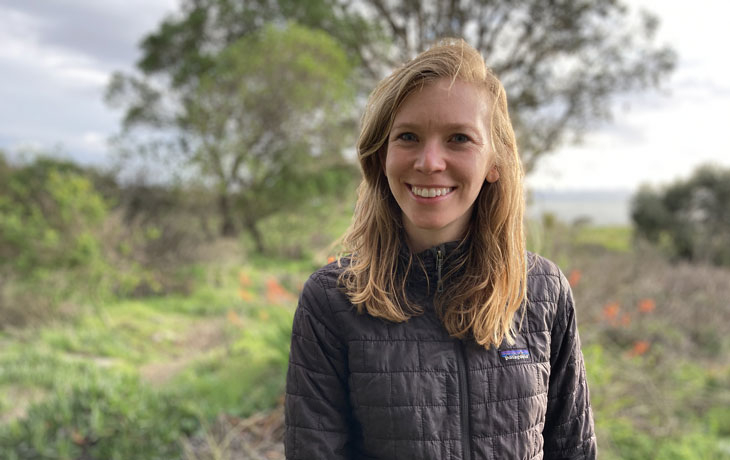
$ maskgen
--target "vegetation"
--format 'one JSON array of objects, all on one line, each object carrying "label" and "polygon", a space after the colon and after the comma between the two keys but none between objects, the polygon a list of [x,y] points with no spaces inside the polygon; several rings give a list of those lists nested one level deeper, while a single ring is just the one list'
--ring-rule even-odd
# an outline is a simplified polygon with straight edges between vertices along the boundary
[{"label": "vegetation", "polygon": [[[725,298],[730,294],[729,270],[708,265],[670,262],[656,247],[638,244],[625,251],[623,244],[627,238],[614,230],[583,228],[578,230],[555,222],[546,250],[561,263],[574,291],[597,431],[601,458],[616,459],[730,459],[730,408],[730,340],[726,330],[730,315]],[[582,235],[590,244],[575,243],[574,234]],[[605,240],[607,234],[618,235],[615,241]],[[602,246],[594,243],[600,240],[607,241]]]},{"label": "vegetation", "polygon": [[[230,44],[219,53],[202,74],[198,74],[196,84],[177,102],[178,110],[171,119],[164,121],[157,117],[155,123],[164,125],[165,135],[176,141],[157,151],[170,164],[193,173],[212,189],[220,218],[220,235],[235,236],[243,228],[253,240],[258,252],[265,252],[264,239],[259,227],[262,219],[279,211],[295,209],[315,196],[329,195],[353,180],[354,168],[343,160],[341,153],[348,138],[342,126],[343,114],[350,113],[354,94],[351,82],[352,66],[344,52],[330,36],[292,23],[282,26],[271,24]],[[107,96],[110,102],[123,101],[137,87],[122,78],[114,78]],[[151,120],[128,118],[127,128]]]},{"label": "vegetation", "polygon": [[709,262],[718,265],[730,266],[730,170],[707,165],[697,169],[689,179],[679,181],[658,190],[647,187],[642,188],[633,199],[632,208],[632,217],[638,235],[654,244],[658,244],[672,257],[685,260]]},{"label": "vegetation", "polygon": [[303,2],[288,0],[239,2],[232,0],[187,0],[182,2],[180,14],[169,17],[142,41],[143,56],[138,63],[139,75],[117,74],[112,89],[122,84],[129,89],[123,101],[127,124],[156,127],[173,124],[179,114],[169,109],[181,106],[168,101],[184,101],[195,93],[201,78],[215,67],[220,52],[243,37],[255,35],[268,23],[295,22],[310,29],[322,31],[334,38],[358,67],[361,90],[367,91],[394,66],[423,50],[439,37],[464,37],[481,51],[505,85],[525,164],[530,170],[539,158],[583,131],[593,123],[610,115],[610,99],[615,93],[654,86],[672,70],[675,58],[672,50],[653,43],[658,21],[649,13],[635,19],[620,1],[600,1],[564,2],[557,6],[538,0],[515,3],[507,0],[444,2],[440,1],[318,0]]}]

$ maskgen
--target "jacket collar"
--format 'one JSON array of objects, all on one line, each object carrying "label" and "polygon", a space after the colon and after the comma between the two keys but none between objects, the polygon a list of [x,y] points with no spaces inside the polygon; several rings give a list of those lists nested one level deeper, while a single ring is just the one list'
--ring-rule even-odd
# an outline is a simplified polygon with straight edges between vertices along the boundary
[{"label": "jacket collar", "polygon": [[456,241],[446,242],[417,253],[412,253],[403,237],[399,253],[401,268],[404,272],[408,268],[410,260],[410,267],[406,273],[408,286],[417,289],[422,292],[425,287],[428,294],[436,293],[451,264],[468,249],[468,241]]}]

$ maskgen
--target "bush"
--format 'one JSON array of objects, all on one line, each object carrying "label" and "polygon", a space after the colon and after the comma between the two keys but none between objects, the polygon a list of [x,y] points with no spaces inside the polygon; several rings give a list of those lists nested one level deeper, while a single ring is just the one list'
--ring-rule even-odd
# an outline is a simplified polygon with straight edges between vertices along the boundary
[{"label": "bush", "polygon": [[181,437],[192,435],[200,425],[194,412],[171,395],[157,393],[141,384],[135,376],[91,371],[85,375],[76,376],[74,384],[56,388],[51,396],[31,407],[24,418],[0,427],[0,458],[9,460],[32,459],[94,459],[115,460],[143,459],[147,460],[180,458],[182,452]]},{"label": "bush", "polygon": [[704,261],[719,265],[730,266],[730,169],[722,169],[710,166],[702,166],[688,180],[677,182],[658,191],[644,186],[632,200],[632,218],[636,228],[637,235],[661,246],[674,257],[692,261]]},{"label": "bush", "polygon": [[100,244],[95,235],[107,213],[107,206],[102,197],[95,191],[91,182],[66,162],[40,158],[33,163],[5,173],[0,198],[0,256],[0,265],[22,276],[28,277],[42,270],[79,267],[91,264],[100,258]]},{"label": "bush", "polygon": [[79,167],[69,162],[44,158],[38,158],[28,165],[12,166],[3,161],[0,170],[0,327],[20,326],[39,318],[51,316],[59,302],[72,296],[93,296],[105,292],[109,269],[104,260],[99,233],[108,212],[108,205],[100,194],[96,192],[91,181]]}]

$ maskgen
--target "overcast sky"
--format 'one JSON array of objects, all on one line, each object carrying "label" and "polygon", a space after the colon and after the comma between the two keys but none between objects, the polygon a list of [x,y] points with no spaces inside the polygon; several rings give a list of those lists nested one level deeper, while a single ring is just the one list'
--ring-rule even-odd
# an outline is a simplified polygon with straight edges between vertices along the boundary
[{"label": "overcast sky", "polygon": [[[50,150],[86,163],[104,164],[110,159],[106,139],[118,131],[121,113],[113,111],[104,104],[102,97],[111,72],[116,70],[131,71],[139,55],[138,44],[141,37],[153,30],[165,15],[175,10],[178,0],[0,0],[0,148],[10,152],[32,149]],[[546,189],[634,189],[641,183],[661,184],[688,175],[701,162],[714,162],[730,168],[730,64],[725,47],[730,41],[730,29],[727,25],[730,3],[710,0],[695,1],[691,5],[683,0],[628,0],[630,6],[643,6],[658,14],[661,24],[659,33],[660,43],[670,43],[680,55],[677,70],[661,92],[617,100],[614,121],[590,133],[580,147],[565,147],[542,162],[528,181],[531,186]]]}]

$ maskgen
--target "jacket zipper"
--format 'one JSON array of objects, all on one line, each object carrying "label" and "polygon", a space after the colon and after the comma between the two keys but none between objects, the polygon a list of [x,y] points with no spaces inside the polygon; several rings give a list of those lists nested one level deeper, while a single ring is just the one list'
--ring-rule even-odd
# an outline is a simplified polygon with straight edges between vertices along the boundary
[{"label": "jacket zipper", "polygon": [[[466,354],[464,342],[458,339],[455,345],[456,349],[458,370],[460,411],[461,427],[461,440],[463,456],[463,460],[471,460],[471,442],[469,412],[469,396]],[[442,294],[443,288],[442,271],[445,249],[443,244],[438,247],[436,254],[437,268],[437,292]]]},{"label": "jacket zipper", "polygon": [[457,339],[456,347],[459,381],[459,397],[460,407],[461,429],[461,440],[463,456],[463,460],[471,460],[471,442],[469,412],[469,396],[466,353],[465,350],[465,345],[463,341]]},{"label": "jacket zipper", "polygon": [[437,293],[443,293],[442,268],[443,263],[445,248],[442,244],[437,251],[436,255],[437,265]]}]

